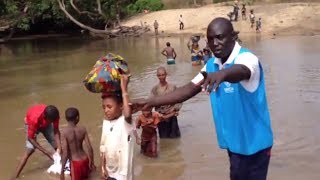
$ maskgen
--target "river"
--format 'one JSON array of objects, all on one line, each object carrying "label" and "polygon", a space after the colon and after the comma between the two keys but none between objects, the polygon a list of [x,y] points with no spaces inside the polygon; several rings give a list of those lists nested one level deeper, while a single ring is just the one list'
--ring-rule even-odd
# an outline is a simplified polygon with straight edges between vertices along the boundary
[{"label": "river", "polygon": [[[59,109],[62,117],[66,108],[72,106],[77,107],[80,111],[80,124],[86,126],[94,148],[96,165],[100,165],[98,159],[102,120],[103,115],[99,95],[88,92],[83,86],[82,81],[93,65],[98,57],[102,56],[109,52],[120,54],[128,61],[132,76],[128,91],[133,99],[148,96],[152,87],[157,83],[155,68],[165,66],[168,71],[168,81],[180,86],[190,81],[202,67],[191,67],[189,53],[186,45],[188,37],[147,38],[134,38],[103,40],[85,40],[77,38],[57,38],[37,40],[27,40],[13,41],[8,44],[0,45],[0,80],[1,84],[0,95],[0,111],[2,124],[0,134],[0,179],[7,179],[12,176],[24,150],[25,142],[25,136],[23,119],[27,108],[31,105],[38,103],[55,104]],[[320,63],[319,58],[320,36],[288,37],[262,40],[258,37],[242,37],[242,44],[256,53],[263,65],[265,72],[267,92],[275,140],[269,171],[268,179],[313,180],[320,179],[320,125],[319,118],[320,96]],[[178,118],[182,135],[181,139],[169,140],[160,140],[160,155],[158,159],[149,159],[139,154],[139,147],[135,146],[135,168],[136,180],[159,180],[229,179],[229,166],[227,152],[218,149],[208,95],[200,94],[185,102]],[[37,151],[29,160],[21,175],[25,179],[58,179],[57,176],[49,175],[45,172],[50,163],[46,157]],[[159,53],[168,40],[174,48],[178,55],[175,65],[166,65],[165,60]],[[46,147],[50,147],[40,135],[38,141]],[[99,179],[99,174],[95,172],[92,179]],[[61,129],[67,122],[61,118]]]}]

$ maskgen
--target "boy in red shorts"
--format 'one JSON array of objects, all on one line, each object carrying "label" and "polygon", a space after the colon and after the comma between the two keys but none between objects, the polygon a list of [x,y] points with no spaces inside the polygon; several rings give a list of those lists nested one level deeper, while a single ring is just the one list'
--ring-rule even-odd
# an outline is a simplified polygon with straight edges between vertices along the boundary
[{"label": "boy in red shorts", "polygon": [[[68,108],[65,113],[66,119],[68,123],[67,127],[63,129],[62,136],[62,162],[62,167],[60,175],[60,180],[64,180],[64,169],[67,159],[70,159],[71,163],[71,180],[82,180],[88,178],[90,171],[95,169],[94,161],[93,156],[93,150],[85,127],[77,126],[79,119],[79,111],[75,108]],[[88,153],[85,152],[83,148],[83,143],[84,141],[87,147]]]}]

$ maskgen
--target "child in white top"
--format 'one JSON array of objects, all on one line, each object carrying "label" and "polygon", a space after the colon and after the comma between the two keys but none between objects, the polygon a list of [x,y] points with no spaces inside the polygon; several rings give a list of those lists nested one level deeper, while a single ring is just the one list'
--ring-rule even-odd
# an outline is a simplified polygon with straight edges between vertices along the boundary
[{"label": "child in white top", "polygon": [[133,145],[132,136],[137,135],[134,133],[135,127],[133,123],[131,113],[131,109],[129,105],[129,99],[127,91],[127,88],[129,76],[125,75],[121,75],[121,89],[122,93],[103,94],[102,99],[102,107],[104,111],[105,117],[103,121],[102,133],[100,146],[100,150],[101,168],[102,172],[101,174],[103,179],[114,180],[133,180],[133,168],[132,164],[133,156]]}]

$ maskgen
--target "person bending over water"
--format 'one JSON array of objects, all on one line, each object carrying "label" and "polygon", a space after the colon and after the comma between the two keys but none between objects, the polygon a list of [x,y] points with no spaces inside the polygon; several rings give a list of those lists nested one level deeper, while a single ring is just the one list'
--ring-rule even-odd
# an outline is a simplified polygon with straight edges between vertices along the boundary
[{"label": "person bending over water", "polygon": [[20,174],[27,162],[28,158],[35,152],[35,148],[39,150],[50,159],[53,160],[53,153],[52,153],[45,149],[37,142],[36,138],[39,133],[42,133],[45,138],[56,151],[58,153],[60,153],[61,147],[60,139],[59,122],[60,117],[58,109],[55,106],[51,105],[38,104],[33,106],[28,109],[24,120],[26,133],[27,136],[26,141],[26,150],[16,171],[15,178],[18,178]]}]

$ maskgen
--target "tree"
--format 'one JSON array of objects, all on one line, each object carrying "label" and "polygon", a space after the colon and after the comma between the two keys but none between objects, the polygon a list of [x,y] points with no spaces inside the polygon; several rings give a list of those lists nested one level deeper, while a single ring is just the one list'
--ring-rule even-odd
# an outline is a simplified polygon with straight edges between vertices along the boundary
[{"label": "tree", "polygon": [[[41,31],[43,32],[54,31],[56,32],[68,30],[78,31],[81,29],[87,30],[90,34],[99,35],[109,35],[114,36],[115,34],[111,27],[118,27],[123,28],[120,24],[122,19],[128,16],[141,12],[141,8],[147,8],[150,10],[158,10],[164,7],[160,0],[4,0],[0,0],[0,42],[4,42],[8,40],[13,36],[15,32],[21,33],[28,33]],[[133,5],[138,8],[130,11],[128,7],[133,7]],[[132,31],[127,28],[123,31]],[[133,30],[140,29],[136,27]]]},{"label": "tree", "polygon": [[65,16],[61,13],[59,8],[56,3],[55,3],[50,0],[18,0],[20,1],[12,0],[0,1],[0,43],[6,42],[13,36],[15,32],[22,32],[20,31],[30,32],[30,28],[35,24],[40,24],[45,21],[52,22],[53,26],[62,27],[69,23]]},{"label": "tree", "polygon": [[[24,7],[22,11],[17,14],[18,13],[14,13],[13,17],[15,18],[8,17],[8,19],[5,24],[0,27],[0,32],[10,31],[9,32],[9,33],[3,37],[0,38],[0,43],[3,43],[9,41],[12,37],[14,33],[17,26],[24,17],[25,17],[28,10],[28,6],[26,5],[24,5]],[[3,10],[0,12],[5,13],[5,11]],[[13,11],[16,11],[13,6]]]}]

